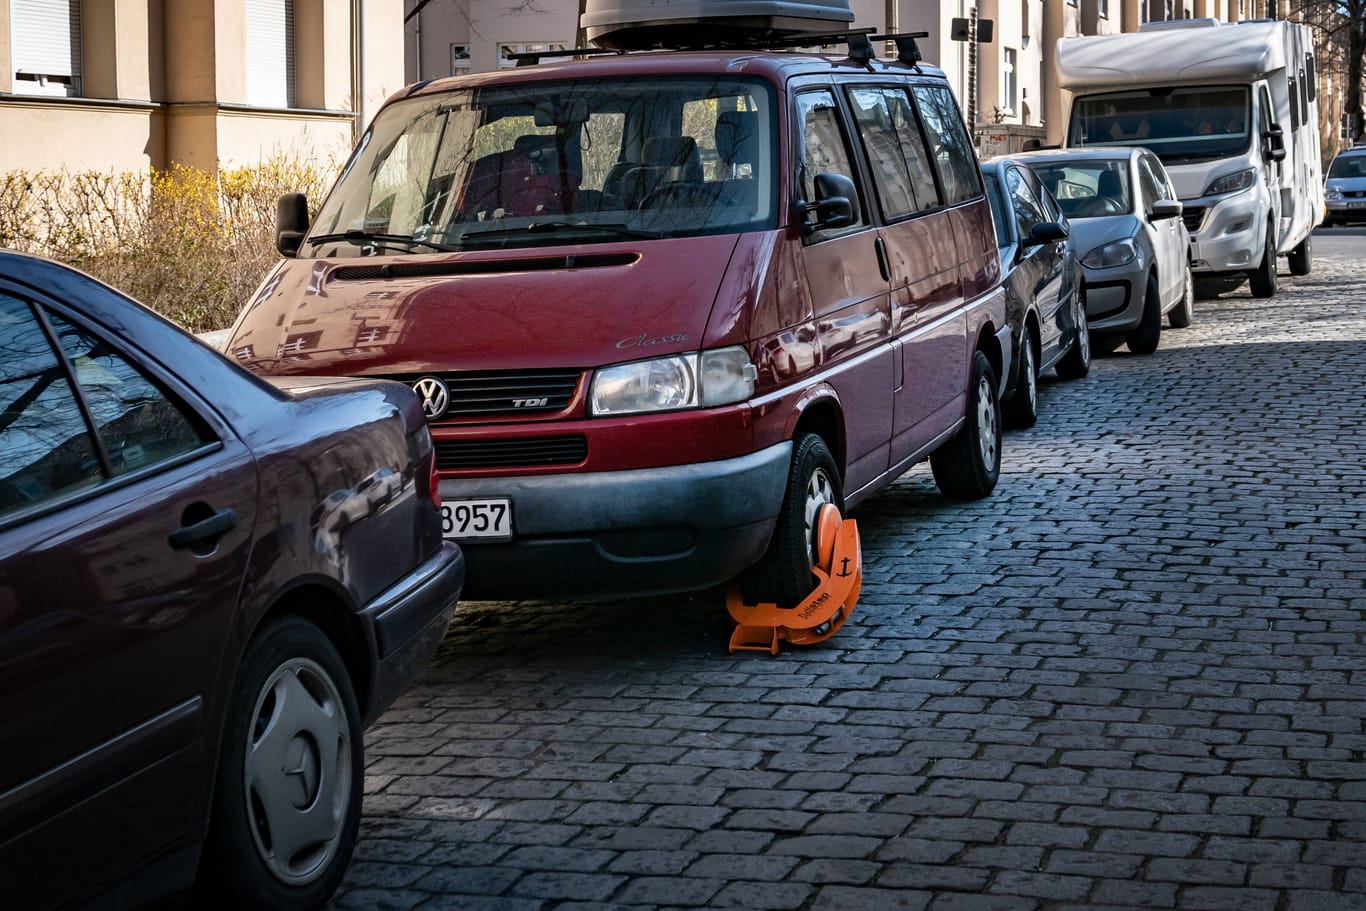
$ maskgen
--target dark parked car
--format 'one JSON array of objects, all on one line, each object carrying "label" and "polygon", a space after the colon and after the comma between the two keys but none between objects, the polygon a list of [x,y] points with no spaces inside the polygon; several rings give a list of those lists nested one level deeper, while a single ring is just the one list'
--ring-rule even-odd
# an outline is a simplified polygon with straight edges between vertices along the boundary
[{"label": "dark parked car", "polygon": [[1008,321],[1012,330],[1012,368],[1002,406],[1004,420],[1012,427],[1030,427],[1037,421],[1038,375],[1052,367],[1062,379],[1080,379],[1090,371],[1090,350],[1079,263],[1069,239],[1069,225],[1057,202],[1029,168],[1010,158],[999,158],[983,164],[982,171],[990,201],[1002,263]]},{"label": "dark parked car", "polygon": [[321,906],[341,880],[355,840],[362,792],[362,729],[405,687],[443,638],[466,572],[459,547],[443,540],[433,448],[422,411],[412,391],[395,382],[303,380],[269,383],[249,374],[150,311],[77,271],[33,257],[0,250],[0,791],[0,908],[127,907],[198,886],[205,899],[236,908],[302,909]]}]

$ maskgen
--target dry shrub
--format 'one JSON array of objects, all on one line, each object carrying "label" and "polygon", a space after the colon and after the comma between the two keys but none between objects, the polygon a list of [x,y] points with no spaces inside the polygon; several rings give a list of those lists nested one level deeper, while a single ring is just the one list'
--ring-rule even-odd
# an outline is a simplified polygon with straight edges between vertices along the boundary
[{"label": "dry shrub", "polygon": [[278,258],[273,241],[276,201],[283,192],[304,191],[315,205],[320,200],[336,168],[282,155],[256,165],[221,170],[215,175],[178,163],[165,170],[114,173],[78,172],[0,172],[0,245],[35,253],[79,267],[194,332],[226,328]]}]

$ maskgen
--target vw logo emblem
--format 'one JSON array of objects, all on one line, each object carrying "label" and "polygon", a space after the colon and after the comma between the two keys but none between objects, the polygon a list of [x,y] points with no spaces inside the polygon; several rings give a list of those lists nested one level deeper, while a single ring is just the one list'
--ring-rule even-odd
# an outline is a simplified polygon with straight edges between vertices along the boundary
[{"label": "vw logo emblem", "polygon": [[445,414],[450,404],[448,388],[442,380],[436,377],[427,376],[421,378],[414,383],[412,387],[420,399],[425,416],[430,420],[437,420]]}]

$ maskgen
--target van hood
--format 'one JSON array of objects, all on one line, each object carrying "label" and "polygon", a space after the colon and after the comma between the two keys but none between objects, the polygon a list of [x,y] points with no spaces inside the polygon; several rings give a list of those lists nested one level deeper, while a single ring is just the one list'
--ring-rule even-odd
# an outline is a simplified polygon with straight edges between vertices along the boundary
[{"label": "van hood", "polygon": [[1253,168],[1254,164],[1249,156],[1239,156],[1232,158],[1222,158],[1186,163],[1176,163],[1166,164],[1166,169],[1179,199],[1184,200],[1191,200],[1203,197],[1207,188],[1217,179]]},{"label": "van hood", "polygon": [[223,351],[257,373],[350,375],[412,373],[441,370],[493,370],[525,368],[532,357],[537,367],[579,369],[704,348],[708,319],[738,239],[734,234],[631,243],[493,251],[437,256],[408,255],[281,261],[237,320]]}]

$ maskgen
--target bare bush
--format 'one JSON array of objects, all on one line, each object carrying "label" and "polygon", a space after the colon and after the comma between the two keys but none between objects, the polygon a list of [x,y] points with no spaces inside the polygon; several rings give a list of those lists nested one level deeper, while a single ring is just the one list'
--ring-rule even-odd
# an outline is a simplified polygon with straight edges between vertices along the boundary
[{"label": "bare bush", "polygon": [[220,170],[216,175],[183,165],[146,172],[0,172],[0,245],[38,254],[76,266],[138,300],[193,332],[226,328],[278,258],[273,242],[276,200],[283,192],[302,191],[318,202],[336,170],[331,166],[281,155],[254,166]]}]

